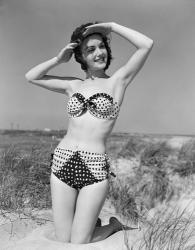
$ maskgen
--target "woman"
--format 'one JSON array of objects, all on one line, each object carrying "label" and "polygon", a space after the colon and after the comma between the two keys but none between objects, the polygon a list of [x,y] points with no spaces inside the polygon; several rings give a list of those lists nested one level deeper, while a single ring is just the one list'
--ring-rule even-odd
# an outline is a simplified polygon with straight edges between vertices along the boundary
[{"label": "woman", "polygon": [[[122,230],[122,224],[115,218],[110,219],[109,224],[101,227],[96,224],[100,212],[108,192],[108,185],[111,174],[109,170],[109,160],[105,148],[106,140],[111,132],[117,118],[122,101],[127,87],[141,68],[149,54],[153,45],[153,41],[144,35],[136,31],[113,22],[101,23],[88,23],[77,28],[72,34],[71,41],[66,47],[61,50],[57,56],[47,61],[40,64],[29,71],[26,75],[26,79],[31,83],[59,93],[66,94],[69,98],[67,109],[70,118],[67,133],[57,147],[54,152],[52,163],[51,184],[52,204],[55,229],[57,239],[64,242],[81,243],[87,243],[102,240],[117,231]],[[109,66],[112,59],[108,36],[111,32],[115,33],[126,39],[137,48],[136,52],[132,55],[125,65],[120,68],[111,76],[106,75],[106,70]],[[81,67],[85,72],[87,77],[83,80],[75,77],[59,77],[46,74],[48,71],[59,64],[68,62],[73,53],[77,62],[81,63]]]}]

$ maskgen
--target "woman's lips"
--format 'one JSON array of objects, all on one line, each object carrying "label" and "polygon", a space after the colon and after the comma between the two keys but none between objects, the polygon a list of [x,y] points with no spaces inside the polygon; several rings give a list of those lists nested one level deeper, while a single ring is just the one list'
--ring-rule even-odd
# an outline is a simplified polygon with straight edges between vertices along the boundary
[{"label": "woman's lips", "polygon": [[96,59],[95,62],[105,62],[105,58],[99,58],[101,59]]}]

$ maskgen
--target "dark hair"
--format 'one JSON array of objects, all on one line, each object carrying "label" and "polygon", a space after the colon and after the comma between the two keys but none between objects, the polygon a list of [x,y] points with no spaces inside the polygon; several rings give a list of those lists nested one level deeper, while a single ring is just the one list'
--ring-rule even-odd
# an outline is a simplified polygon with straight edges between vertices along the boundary
[{"label": "dark hair", "polygon": [[79,43],[79,47],[78,45],[74,50],[74,56],[76,61],[81,64],[81,66],[82,70],[86,71],[87,69],[87,65],[82,56],[81,45],[84,40],[88,37],[92,35],[96,34],[100,35],[107,51],[108,55],[107,63],[104,69],[104,70],[108,69],[112,59],[111,49],[109,45],[109,38],[101,33],[98,33],[98,32],[90,34],[85,37],[84,38],[83,33],[86,27],[90,25],[96,24],[99,22],[95,22],[93,23],[89,23],[83,24],[75,29],[71,36],[71,41],[69,42],[75,42]]}]

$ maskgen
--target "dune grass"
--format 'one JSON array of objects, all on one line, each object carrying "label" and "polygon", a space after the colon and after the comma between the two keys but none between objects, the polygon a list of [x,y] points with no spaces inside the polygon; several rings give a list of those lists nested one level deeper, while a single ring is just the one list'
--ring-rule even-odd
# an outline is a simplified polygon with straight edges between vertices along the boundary
[{"label": "dune grass", "polygon": [[177,173],[182,177],[186,177],[195,174],[195,142],[194,140],[190,140],[189,142],[184,144],[181,148],[178,153],[178,163],[175,169],[174,168],[175,173]]},{"label": "dune grass", "polygon": [[[181,149],[177,150],[173,149],[167,144],[166,140],[162,141],[144,142],[139,137],[136,146],[136,138],[134,137],[129,140],[124,149],[122,148],[117,157],[126,159],[131,158],[136,158],[139,163],[138,166],[133,168],[133,175],[127,172],[126,175],[118,176],[111,185],[110,197],[117,210],[122,212],[123,208],[124,200],[133,199],[141,201],[148,210],[154,207],[160,202],[160,203],[171,200],[172,198],[181,196],[181,193],[190,190],[191,192],[194,181],[195,165],[195,141],[192,140],[184,144]],[[133,167],[129,166],[130,170]]]},{"label": "dune grass", "polygon": [[[141,139],[141,137],[131,136],[125,143],[121,143],[122,147],[119,151],[120,141],[120,137],[114,137],[115,143],[110,140],[110,147],[108,147],[116,159],[119,158],[129,159],[136,158],[139,162],[138,166],[133,170],[133,175],[127,174],[122,177],[118,176],[110,181],[110,189],[108,197],[118,213],[136,226],[139,221],[146,230],[143,239],[139,244],[140,249],[155,250],[181,250],[194,249],[189,247],[188,242],[192,239],[192,227],[195,231],[193,214],[189,215],[184,211],[174,210],[171,212],[168,208],[168,204],[165,209],[157,213],[151,218],[148,217],[148,212],[160,204],[166,204],[175,197],[179,197],[183,193],[194,186],[195,160],[195,143],[193,140],[183,145],[181,149],[177,150],[173,149],[163,140],[158,141]],[[50,156],[57,142],[44,135],[44,140],[38,133],[35,143],[30,145],[26,142],[12,145],[8,145],[0,151],[0,212],[15,212],[22,213],[27,209],[44,209],[51,208],[51,203],[49,179],[50,175]]]},{"label": "dune grass", "polygon": [[[139,165],[135,168],[133,175],[118,176],[115,180],[111,181],[109,197],[115,207],[117,212],[125,217],[127,222],[134,225],[141,222],[141,227],[145,229],[141,242],[135,246],[135,249],[158,250],[182,250],[195,249],[195,215],[187,213],[185,209],[173,208],[169,208],[169,201],[176,199],[182,194],[186,192],[186,194],[188,189],[192,190],[190,186],[194,185],[194,167],[192,163],[194,159],[195,143],[191,141],[187,143],[178,151],[172,148],[164,141],[145,143],[138,139],[136,146],[136,138],[132,139],[126,144],[126,148],[120,151],[118,156],[127,159],[135,156],[139,161]],[[157,207],[160,204],[166,204],[163,209],[155,213],[151,219],[148,215],[150,209]],[[128,242],[128,237],[125,237],[125,243],[128,250],[133,249]],[[190,169],[185,166],[191,162]],[[127,233],[124,230],[124,235]]]},{"label": "dune grass", "polygon": [[[166,167],[166,163],[169,157],[172,153],[172,151],[164,142],[154,143],[148,143],[143,147],[144,143],[140,143],[140,139],[138,142],[138,147],[135,146],[136,141],[134,137],[133,142],[133,147],[138,149],[132,151],[140,153],[136,156],[139,157],[139,163],[138,167],[134,168],[134,174],[132,175],[119,176],[115,180],[111,181],[109,196],[111,200],[117,211],[127,217],[133,217],[137,212],[139,217],[144,215],[141,213],[155,207],[158,203],[166,200],[170,200],[174,193],[174,189],[170,181],[168,173]],[[123,156],[126,160],[126,153],[129,157],[129,152],[131,152],[131,149],[127,148],[126,151],[122,151],[123,153],[119,153],[119,157]],[[132,140],[131,140],[126,146],[131,148],[132,144]],[[139,205],[135,209],[135,204]],[[138,210],[135,214],[135,211],[137,208]],[[133,153],[134,157],[137,154]]]},{"label": "dune grass", "polygon": [[128,242],[128,237],[126,232],[124,230],[124,237],[127,249],[130,250],[163,250],[191,250],[195,249],[195,220],[194,213],[186,213],[187,207],[183,210],[177,207],[170,207],[166,206],[158,210],[157,210],[150,222],[144,230],[143,237],[136,242],[134,246],[130,245],[130,242]]},{"label": "dune grass", "polygon": [[1,209],[9,211],[18,211],[26,207],[37,208],[41,209],[51,207],[51,202],[49,188],[49,176],[50,172],[49,165],[49,152],[44,152],[44,150],[39,148],[31,148],[30,152],[25,154],[16,147],[11,146],[2,151],[1,150],[0,163],[0,205]]}]

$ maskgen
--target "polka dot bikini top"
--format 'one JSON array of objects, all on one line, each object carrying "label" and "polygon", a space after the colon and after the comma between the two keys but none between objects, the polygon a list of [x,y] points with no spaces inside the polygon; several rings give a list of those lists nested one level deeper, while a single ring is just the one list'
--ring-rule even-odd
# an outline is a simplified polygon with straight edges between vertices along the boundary
[{"label": "polka dot bikini top", "polygon": [[70,98],[67,105],[67,110],[70,117],[77,117],[81,115],[87,111],[87,110],[94,116],[98,118],[110,120],[108,119],[115,119],[118,115],[120,108],[120,107],[117,102],[114,102],[112,97],[108,94],[104,93],[97,93],[93,95],[88,98],[86,98],[80,93],[74,93]]}]

